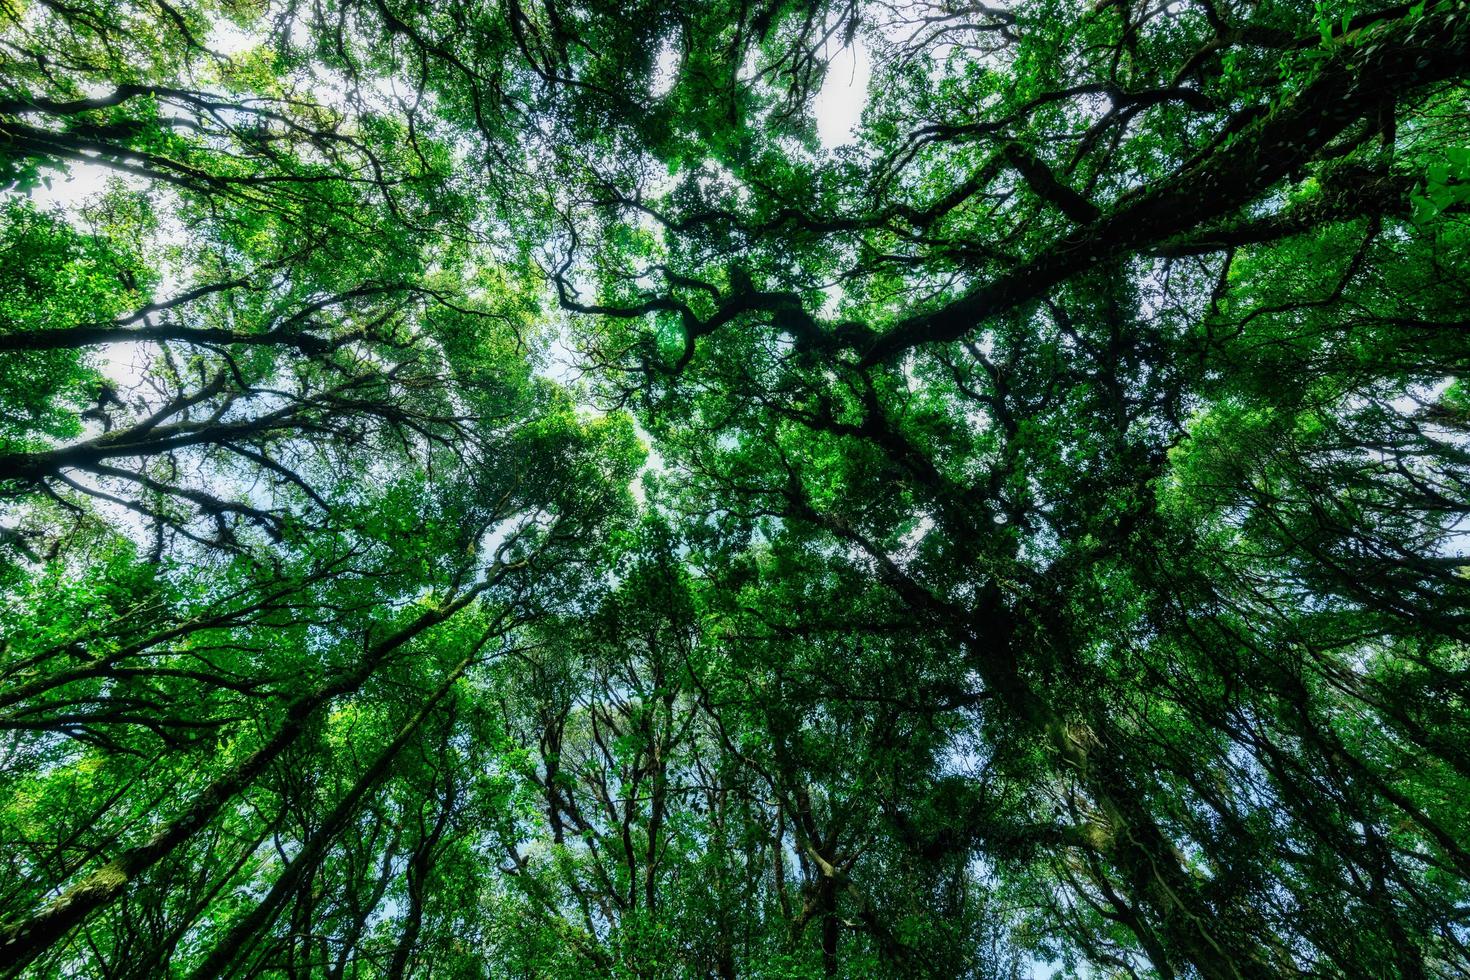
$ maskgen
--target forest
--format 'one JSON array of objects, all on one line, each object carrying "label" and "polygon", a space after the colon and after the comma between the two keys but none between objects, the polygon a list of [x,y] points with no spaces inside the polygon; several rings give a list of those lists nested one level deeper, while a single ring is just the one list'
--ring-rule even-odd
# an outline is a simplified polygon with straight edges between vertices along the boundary
[{"label": "forest", "polygon": [[1470,0],[0,0],[0,979],[356,980],[970,978],[989,980],[1470,979]]}]

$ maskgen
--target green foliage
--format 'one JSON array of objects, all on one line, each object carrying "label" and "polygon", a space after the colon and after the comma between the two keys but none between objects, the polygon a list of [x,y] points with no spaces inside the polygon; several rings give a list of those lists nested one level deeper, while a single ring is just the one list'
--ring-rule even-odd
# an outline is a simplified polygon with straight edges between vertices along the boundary
[{"label": "green foliage", "polygon": [[[0,214],[0,249],[6,257],[0,285],[0,322],[8,333],[42,330],[54,325],[109,318],[146,302],[148,279],[136,259],[119,250],[106,238],[79,234],[60,218],[43,212],[24,199],[9,198]],[[85,351],[66,349],[0,354],[0,453],[33,446],[37,437],[68,438],[80,433],[75,413],[88,404],[102,382]]]},{"label": "green foliage", "polygon": [[[1470,320],[1470,11],[1462,0],[1415,3],[758,3],[11,2],[0,12],[0,976],[430,978],[1203,977],[1448,977],[1466,974],[1470,889]],[[827,147],[818,122],[851,65],[863,108],[851,141]]]}]

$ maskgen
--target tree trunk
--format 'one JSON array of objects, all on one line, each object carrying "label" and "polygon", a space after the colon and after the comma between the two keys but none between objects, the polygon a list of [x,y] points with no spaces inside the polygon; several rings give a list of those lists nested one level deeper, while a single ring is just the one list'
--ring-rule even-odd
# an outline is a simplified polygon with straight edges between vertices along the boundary
[{"label": "tree trunk", "polygon": [[267,743],[214,780],[192,800],[185,810],[142,843],[128,849],[25,919],[0,926],[0,958],[8,961],[2,976],[15,977],[38,956],[49,949],[93,912],[114,902],[132,881],[172,851],[190,841],[221,809],[265,770],[267,766],[303,734],[316,711],[334,698],[357,690],[391,652],[463,609],[485,589],[482,583],[451,602],[423,614],[415,622],[373,646],[350,673],[296,698],[288,705],[282,725]]}]

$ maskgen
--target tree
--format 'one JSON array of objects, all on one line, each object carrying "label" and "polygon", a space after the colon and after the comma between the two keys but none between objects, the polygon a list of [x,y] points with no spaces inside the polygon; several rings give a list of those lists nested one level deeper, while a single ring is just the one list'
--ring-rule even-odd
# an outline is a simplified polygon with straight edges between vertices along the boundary
[{"label": "tree", "polygon": [[[1470,972],[1464,912],[1470,893],[1466,523],[1470,513],[1470,412],[1465,389],[1470,228],[1470,7],[1460,0],[1395,5],[835,2],[211,4],[13,4],[0,11],[0,237],[13,260],[0,273],[0,727],[5,732],[0,973],[19,976],[1023,976],[1040,966],[1074,977],[1460,976]],[[824,146],[813,123],[840,51],[862,49],[871,65],[862,120],[845,146]],[[91,195],[66,195],[66,173],[104,175]]]}]

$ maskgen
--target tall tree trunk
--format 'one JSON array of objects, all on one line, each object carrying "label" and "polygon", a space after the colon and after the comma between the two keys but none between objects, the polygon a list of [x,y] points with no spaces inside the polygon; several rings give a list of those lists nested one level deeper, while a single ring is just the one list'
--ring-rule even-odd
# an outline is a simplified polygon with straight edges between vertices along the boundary
[{"label": "tall tree trunk", "polygon": [[201,829],[306,731],[309,721],[322,706],[338,696],[356,691],[392,652],[466,607],[489,585],[483,582],[442,606],[425,612],[413,623],[374,645],[351,672],[294,699],[287,707],[284,722],[268,742],[214,780],[191,801],[184,811],[140,844],[126,850],[25,919],[0,925],[0,959],[6,960],[3,977],[17,977],[30,962],[57,943],[91,913],[110,904],[120,896],[131,882],[168,854],[190,841]]},{"label": "tall tree trunk", "polygon": [[307,875],[318,867],[330,847],[357,811],[367,793],[387,775],[395,758],[425,722],[434,708],[476,659],[489,637],[488,633],[458,664],[403,725],[327,816],[318,830],[305,844],[296,857],[277,877],[267,895],[216,942],[214,949],[190,976],[190,980],[208,980],[225,974],[234,963],[247,957],[260,936],[269,929],[279,909]]}]

